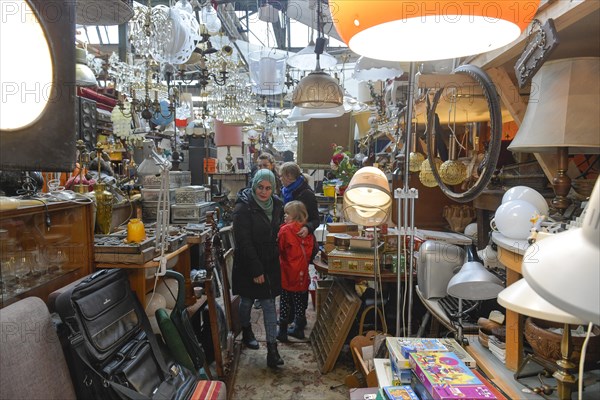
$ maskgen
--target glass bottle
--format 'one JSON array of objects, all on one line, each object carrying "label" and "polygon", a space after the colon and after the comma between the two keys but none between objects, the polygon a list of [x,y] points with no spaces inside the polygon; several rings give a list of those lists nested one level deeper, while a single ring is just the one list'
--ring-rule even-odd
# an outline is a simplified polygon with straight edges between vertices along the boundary
[{"label": "glass bottle", "polygon": [[95,233],[102,234],[109,234],[111,230],[112,214],[112,209],[113,195],[110,191],[106,190],[106,184],[102,183],[96,183],[94,190],[96,201],[96,218]]},{"label": "glass bottle", "polygon": [[142,221],[138,218],[131,218],[127,225],[127,241],[130,243],[139,243],[146,239],[146,234],[144,225]]}]

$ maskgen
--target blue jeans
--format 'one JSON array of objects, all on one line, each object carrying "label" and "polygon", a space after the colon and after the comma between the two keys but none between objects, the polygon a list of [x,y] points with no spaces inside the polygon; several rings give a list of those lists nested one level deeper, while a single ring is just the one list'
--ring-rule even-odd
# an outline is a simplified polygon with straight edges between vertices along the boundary
[{"label": "blue jeans", "polygon": [[[263,315],[263,319],[265,330],[267,343],[276,343],[277,327],[277,317],[276,312],[275,299],[258,299],[262,307]],[[251,325],[250,318],[252,306],[255,299],[244,297],[242,295],[239,307],[239,312],[240,322],[242,327],[247,327]]]}]

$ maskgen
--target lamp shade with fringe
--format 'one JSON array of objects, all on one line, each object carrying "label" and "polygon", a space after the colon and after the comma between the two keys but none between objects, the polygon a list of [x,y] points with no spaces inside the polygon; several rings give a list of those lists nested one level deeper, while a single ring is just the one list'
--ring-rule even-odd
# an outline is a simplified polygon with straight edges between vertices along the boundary
[{"label": "lamp shade with fringe", "polygon": [[345,218],[352,222],[363,226],[372,227],[380,225],[387,220],[392,204],[392,200],[389,183],[386,176],[380,169],[373,167],[363,167],[355,173],[344,193],[343,200],[343,210]]}]

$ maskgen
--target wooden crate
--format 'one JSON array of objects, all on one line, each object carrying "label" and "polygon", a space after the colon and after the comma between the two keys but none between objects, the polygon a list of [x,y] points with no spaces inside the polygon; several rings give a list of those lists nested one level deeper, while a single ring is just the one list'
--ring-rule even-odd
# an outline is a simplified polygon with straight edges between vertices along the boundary
[{"label": "wooden crate", "polygon": [[321,307],[321,311],[318,316],[310,336],[311,346],[320,370],[323,374],[330,372],[334,367],[352,324],[355,319],[361,303],[360,299],[354,290],[353,286],[349,286],[341,280],[334,280]]}]

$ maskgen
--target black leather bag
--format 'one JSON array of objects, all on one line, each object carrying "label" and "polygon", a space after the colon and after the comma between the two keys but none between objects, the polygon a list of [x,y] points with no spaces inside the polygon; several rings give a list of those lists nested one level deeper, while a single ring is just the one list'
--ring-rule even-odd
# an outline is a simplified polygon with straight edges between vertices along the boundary
[{"label": "black leather bag", "polygon": [[78,398],[93,399],[134,399],[139,400],[169,399],[184,400],[190,397],[197,383],[197,376],[175,363],[167,366],[146,315],[137,298],[130,288],[126,273],[119,269],[97,271],[69,290],[62,293],[56,300],[57,310],[62,320],[69,328],[69,346],[72,372],[76,379]]}]

